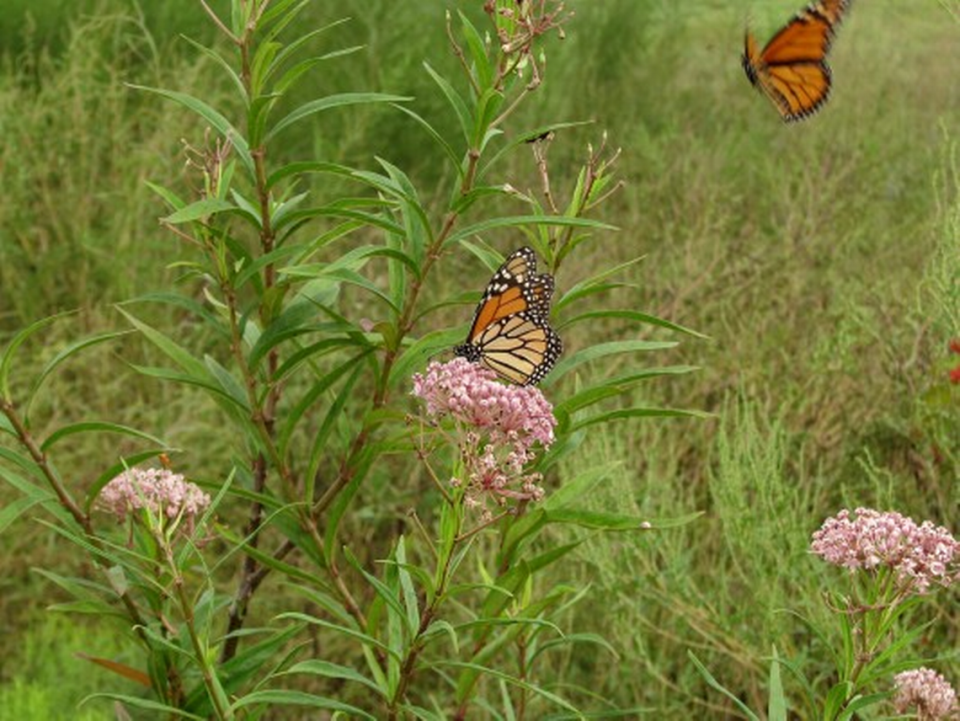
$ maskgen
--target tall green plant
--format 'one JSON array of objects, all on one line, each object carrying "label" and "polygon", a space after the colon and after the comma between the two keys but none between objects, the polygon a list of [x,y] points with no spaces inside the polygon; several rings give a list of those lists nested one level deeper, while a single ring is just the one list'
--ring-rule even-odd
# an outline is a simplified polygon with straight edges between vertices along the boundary
[{"label": "tall green plant", "polygon": [[[177,307],[209,327],[217,343],[199,352],[142,320],[133,302],[121,310],[131,325],[173,364],[166,368],[135,366],[146,377],[202,389],[219,409],[238,450],[227,477],[202,481],[212,500],[172,471],[131,468],[166,449],[162,441],[138,430],[104,422],[77,422],[37,439],[31,429],[29,405],[46,376],[85,347],[113,339],[114,333],[80,341],[56,357],[26,392],[15,394],[9,375],[17,349],[50,321],[36,323],[13,338],[0,362],[0,428],[20,444],[5,450],[3,476],[23,493],[23,502],[3,511],[2,526],[38,504],[53,514],[51,528],[91,555],[105,573],[103,584],[49,575],[79,600],[66,608],[123,617],[145,653],[146,670],[98,659],[103,666],[145,685],[150,696],[120,699],[133,706],[189,717],[228,719],[258,715],[271,704],[303,705],[368,718],[464,718],[475,709],[510,718],[540,718],[548,706],[583,714],[558,692],[561,684],[536,680],[538,664],[552,648],[573,643],[608,644],[600,638],[561,632],[562,616],[586,591],[563,585],[542,588],[537,579],[596,531],[650,530],[680,523],[583,510],[577,503],[606,477],[604,467],[565,478],[562,463],[591,429],[626,418],[689,415],[687,411],[628,405],[628,392],[653,377],[690,372],[690,367],[641,368],[604,378],[603,363],[677,345],[622,337],[567,351],[543,385],[556,398],[543,431],[509,461],[496,455],[497,444],[519,437],[501,416],[482,426],[475,415],[453,428],[420,385],[427,412],[411,416],[407,397],[413,374],[464,337],[464,326],[444,327],[444,308],[474,301],[480,288],[437,299],[455,256],[466,251],[492,269],[500,259],[487,240],[508,231],[536,249],[554,275],[609,226],[592,217],[617,187],[605,141],[589,151],[568,199],[554,194],[546,152],[552,133],[570,122],[518,130],[510,127],[516,108],[543,89],[542,39],[568,21],[559,3],[486,2],[486,33],[461,14],[447,19],[447,35],[463,77],[457,82],[424,64],[457,125],[448,137],[401,96],[368,91],[328,95],[289,109],[283,103],[300,79],[338,64],[357,47],[302,57],[314,43],[330,39],[339,23],[290,37],[307,0],[233,0],[229,19],[209,13],[232,51],[228,54],[197,44],[236,92],[234,107],[219,107],[173,89],[138,88],[183,105],[213,130],[204,147],[191,149],[191,165],[198,170],[198,197],[184,198],[158,183],[151,186],[171,208],[162,221],[184,244],[177,265],[204,295],[168,292],[134,299]],[[357,169],[326,159],[275,163],[277,145],[320,113],[377,105],[408,118],[411,130],[426,137],[452,180],[443,208],[429,208],[413,178],[385,158],[372,169]],[[559,293],[551,317],[558,332],[599,324],[620,334],[647,324],[692,333],[635,309],[597,308],[636,259],[583,279]],[[432,484],[414,488],[416,534],[397,533],[371,551],[343,531],[357,520],[358,497],[365,486],[383,487],[426,477]],[[56,445],[81,432],[116,432],[153,445],[112,465],[80,496],[51,459]],[[252,601],[272,576],[309,600],[308,611],[283,610],[268,626],[251,626]],[[479,465],[526,480],[522,494],[498,493],[485,514],[464,476]],[[506,184],[499,171],[508,154],[533,148],[545,202]],[[529,393],[550,408],[541,392],[453,374],[460,392],[505,393],[508,404]],[[346,197],[322,198],[309,190],[311,180],[331,176],[357,189]],[[562,546],[551,545],[542,532],[556,523],[580,529],[580,536]],[[106,505],[127,524],[126,540],[104,525],[93,511]],[[229,550],[215,558],[205,542],[214,531]],[[245,514],[241,524],[214,526],[214,515]],[[493,215],[493,201],[518,208],[509,215]],[[214,578],[236,565],[229,588]],[[532,477],[554,488],[544,501]],[[319,654],[309,652],[304,641],[320,636]],[[521,426],[535,416],[520,412]]]}]

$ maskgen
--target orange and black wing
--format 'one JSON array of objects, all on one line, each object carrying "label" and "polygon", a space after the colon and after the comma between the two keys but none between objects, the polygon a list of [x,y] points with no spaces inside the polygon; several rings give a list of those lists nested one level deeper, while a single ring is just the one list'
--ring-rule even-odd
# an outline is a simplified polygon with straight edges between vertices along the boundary
[{"label": "orange and black wing", "polygon": [[562,349],[560,340],[549,326],[550,301],[554,291],[554,280],[550,274],[536,274],[536,257],[531,248],[523,247],[511,254],[493,275],[475,312],[471,328],[464,343],[453,349],[456,354],[489,367],[505,379],[522,384],[537,383],[549,371]]},{"label": "orange and black wing", "polygon": [[832,81],[831,72],[826,60],[838,25],[849,8],[850,0],[822,0],[809,6],[799,13],[761,49],[750,32],[746,32],[743,59],[743,66],[749,80],[772,101],[783,119],[788,122],[803,119],[820,109],[829,97]]},{"label": "orange and black wing", "polygon": [[497,373],[500,377],[521,385],[531,385],[539,383],[553,367],[563,350],[562,342],[550,326],[524,314],[520,314],[502,319],[484,329],[474,344],[480,351],[478,362]]},{"label": "orange and black wing", "polygon": [[553,277],[548,274],[536,275],[536,257],[531,248],[523,247],[511,254],[493,275],[476,310],[467,341],[474,342],[487,327],[501,319],[521,313],[527,313],[534,317],[545,317],[549,311],[549,305],[554,289]]}]

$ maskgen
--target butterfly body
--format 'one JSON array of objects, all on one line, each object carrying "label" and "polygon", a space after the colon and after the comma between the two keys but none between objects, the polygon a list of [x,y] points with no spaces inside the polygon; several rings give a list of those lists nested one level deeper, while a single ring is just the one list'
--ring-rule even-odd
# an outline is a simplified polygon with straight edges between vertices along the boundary
[{"label": "butterfly body", "polygon": [[455,354],[489,368],[505,379],[521,385],[532,385],[541,381],[552,368],[562,351],[562,341],[549,325],[549,305],[554,289],[554,281],[550,274],[536,274],[536,256],[530,248],[524,247],[511,254],[493,275],[475,312],[473,322],[465,342],[453,349]]},{"label": "butterfly body", "polygon": [[744,70],[750,82],[767,96],[777,109],[784,121],[790,122],[806,118],[820,109],[829,97],[832,84],[832,74],[825,60],[834,38],[837,27],[850,6],[850,0],[819,0],[801,11],[770,40],[761,50],[754,36],[748,31],[746,35],[742,60]]}]

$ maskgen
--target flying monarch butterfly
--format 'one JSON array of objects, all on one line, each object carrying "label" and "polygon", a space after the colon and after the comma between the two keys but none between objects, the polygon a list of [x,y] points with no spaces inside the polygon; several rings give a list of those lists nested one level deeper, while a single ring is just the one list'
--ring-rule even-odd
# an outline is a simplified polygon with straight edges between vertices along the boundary
[{"label": "flying monarch butterfly", "polygon": [[745,35],[745,44],[742,62],[748,79],[772,101],[784,121],[789,122],[806,118],[821,108],[828,98],[831,86],[831,71],[825,60],[833,40],[836,28],[849,8],[851,0],[819,0],[801,11],[768,42],[761,51],[754,36],[748,30]]},{"label": "flying monarch butterfly", "polygon": [[530,247],[522,247],[510,255],[493,275],[475,312],[472,325],[465,341],[454,349],[455,354],[493,370],[502,378],[521,385],[532,385],[541,381],[552,368],[562,351],[562,341],[549,325],[549,307],[554,288],[554,278],[548,274],[536,274],[536,256]]}]

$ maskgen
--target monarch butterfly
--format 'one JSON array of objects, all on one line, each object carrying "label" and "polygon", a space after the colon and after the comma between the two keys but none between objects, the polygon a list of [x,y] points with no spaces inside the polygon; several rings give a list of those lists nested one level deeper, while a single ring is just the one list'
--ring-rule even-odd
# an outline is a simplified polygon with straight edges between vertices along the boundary
[{"label": "monarch butterfly", "polygon": [[455,354],[493,370],[502,378],[521,385],[531,385],[540,382],[552,368],[562,351],[562,341],[548,324],[549,306],[554,289],[554,278],[548,274],[536,274],[536,256],[530,247],[522,247],[510,255],[493,275],[475,312],[472,325],[465,341],[454,349]]},{"label": "monarch butterfly", "polygon": [[748,79],[772,101],[784,121],[789,122],[806,118],[821,108],[828,98],[831,86],[831,71],[825,60],[832,43],[836,28],[849,8],[851,0],[819,0],[801,11],[768,42],[761,52],[754,36],[748,30],[745,35],[745,44],[742,62]]}]

